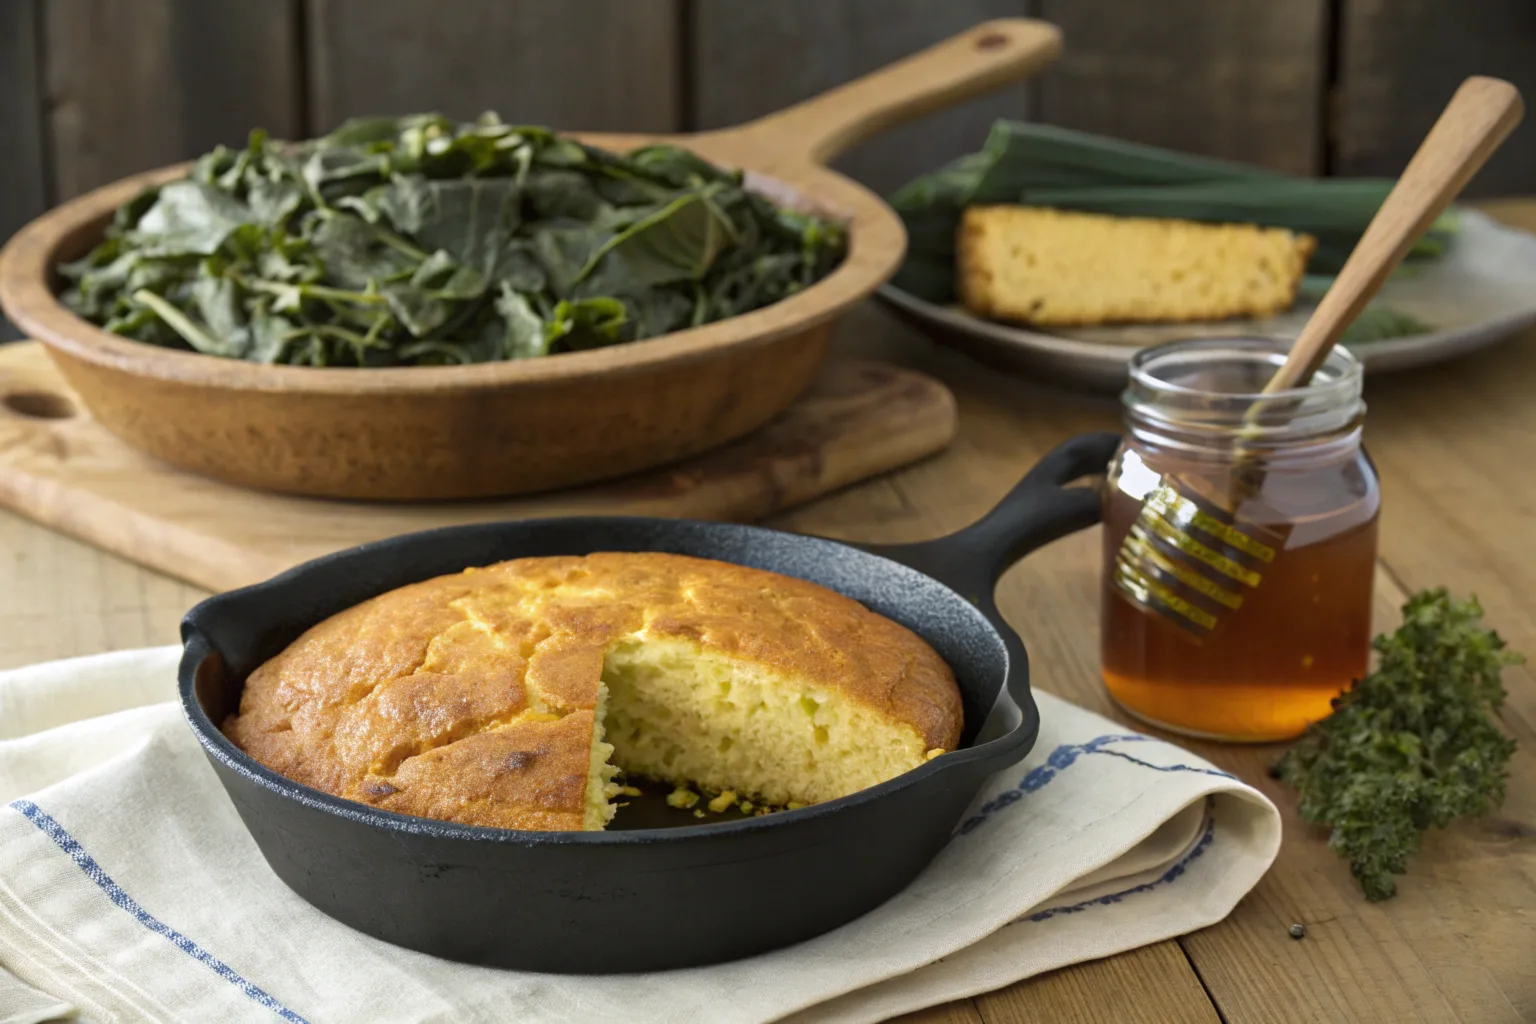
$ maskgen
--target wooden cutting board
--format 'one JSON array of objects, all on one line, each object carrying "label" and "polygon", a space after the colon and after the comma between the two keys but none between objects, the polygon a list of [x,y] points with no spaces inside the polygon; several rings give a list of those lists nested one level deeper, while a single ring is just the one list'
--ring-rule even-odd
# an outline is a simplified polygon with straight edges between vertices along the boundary
[{"label": "wooden cutting board", "polygon": [[941,383],[917,373],[876,362],[831,362],[810,390],[769,425],[741,441],[659,470],[576,490],[497,501],[444,504],[380,504],[299,498],[245,490],[190,474],[129,448],[89,418],[37,342],[0,345],[0,503],[39,522],[167,574],[217,591],[247,585],[320,555],[375,539],[444,525],[571,514],[651,515],[747,522],[938,452],[950,442],[956,429],[955,400]]}]

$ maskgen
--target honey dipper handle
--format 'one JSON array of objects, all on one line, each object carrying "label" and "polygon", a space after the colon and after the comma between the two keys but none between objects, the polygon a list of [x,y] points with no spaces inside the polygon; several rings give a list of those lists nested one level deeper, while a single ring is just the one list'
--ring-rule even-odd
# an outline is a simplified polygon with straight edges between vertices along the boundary
[{"label": "honey dipper handle", "polygon": [[1378,291],[1418,239],[1439,216],[1521,120],[1524,107],[1518,90],[1506,81],[1476,75],[1466,80],[1458,89],[1377,212],[1332,285],[1301,332],[1286,361],[1263,390],[1267,394],[1306,384],[1343,332]]}]

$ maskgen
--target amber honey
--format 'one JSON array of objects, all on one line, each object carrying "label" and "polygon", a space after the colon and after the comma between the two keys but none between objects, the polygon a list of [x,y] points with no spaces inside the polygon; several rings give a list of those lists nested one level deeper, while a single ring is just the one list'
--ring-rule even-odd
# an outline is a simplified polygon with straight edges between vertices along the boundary
[{"label": "amber honey", "polygon": [[1376,476],[1360,445],[1362,414],[1358,363],[1342,351],[1331,358],[1304,397],[1295,395],[1255,426],[1250,403],[1284,350],[1269,342],[1201,341],[1150,350],[1138,357],[1126,398],[1128,436],[1105,481],[1101,667],[1106,688],[1122,707],[1147,722],[1184,733],[1231,740],[1260,741],[1290,738],[1330,711],[1330,700],[1367,669],[1379,499]]}]

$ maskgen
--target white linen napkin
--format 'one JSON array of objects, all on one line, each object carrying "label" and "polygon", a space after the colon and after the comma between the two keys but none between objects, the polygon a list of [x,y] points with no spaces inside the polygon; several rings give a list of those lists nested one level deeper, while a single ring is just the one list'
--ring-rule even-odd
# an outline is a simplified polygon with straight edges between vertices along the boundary
[{"label": "white linen napkin", "polygon": [[291,892],[267,868],[173,702],[177,647],[95,656],[0,673],[0,1023],[27,1024],[57,1020],[323,1024],[508,1021],[753,1024],[861,1024],[1000,987],[1035,974],[1187,933],[1222,919],[1270,866],[1280,843],[1280,816],[1263,795],[1177,746],[1140,735],[1049,695],[1037,695],[1044,724],[1027,761],[991,780],[943,852],[907,889],[863,918],[797,946],[737,962],[661,973],[583,977],[527,973],[468,966],[393,947],[330,920]]}]

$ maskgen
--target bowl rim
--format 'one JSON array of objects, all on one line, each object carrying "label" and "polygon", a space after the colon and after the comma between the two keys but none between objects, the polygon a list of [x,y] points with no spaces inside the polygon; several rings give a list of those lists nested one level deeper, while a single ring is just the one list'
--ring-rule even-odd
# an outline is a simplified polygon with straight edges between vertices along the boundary
[{"label": "bowl rim", "polygon": [[494,391],[509,387],[638,374],[713,356],[723,350],[756,347],[819,326],[870,295],[896,272],[906,252],[906,231],[897,213],[865,186],[824,167],[801,160],[776,161],[769,171],[736,159],[725,133],[649,137],[575,132],[571,137],[621,150],[649,142],[664,141],[689,147],[718,162],[739,166],[760,185],[778,186],[844,220],[848,230],[848,252],[832,273],[787,299],[737,316],[652,338],[610,347],[532,359],[463,365],[360,368],[268,365],[155,346],[114,335],[76,315],[59,300],[53,286],[59,248],[95,221],[104,219],[143,188],[183,177],[196,161],[181,162],[121,178],[62,203],[23,226],[0,251],[0,306],[20,329],[52,350],[85,362],[148,378],[244,391],[274,391],[337,395]]},{"label": "bowl rim", "polygon": [[[991,602],[973,603],[943,582],[902,563],[843,541],[745,524],[623,516],[533,518],[507,523],[454,524],[385,538],[320,556],[261,582],[206,598],[188,612],[182,623],[182,652],[177,671],[178,702],[183,717],[207,756],[250,783],[311,810],[389,832],[476,843],[551,846],[636,846],[730,836],[818,820],[919,784],[941,772],[995,763],[989,775],[1025,758],[1038,736],[1040,717],[1030,682],[1028,657],[1021,638],[996,612]],[[532,528],[551,523],[595,529],[615,525],[701,526],[717,532],[772,536],[813,545],[824,545],[885,563],[892,571],[917,575],[946,592],[959,607],[967,608],[996,641],[1006,659],[997,697],[1008,696],[1019,706],[1020,722],[999,736],[952,751],[886,781],[830,801],[738,820],[654,828],[590,831],[539,831],[472,825],[390,811],[333,795],[293,780],[269,768],[235,746],[203,709],[196,692],[197,669],[210,657],[221,656],[194,619],[200,609],[300,584],[306,576],[408,538],[420,544],[447,534],[512,526]]]}]

